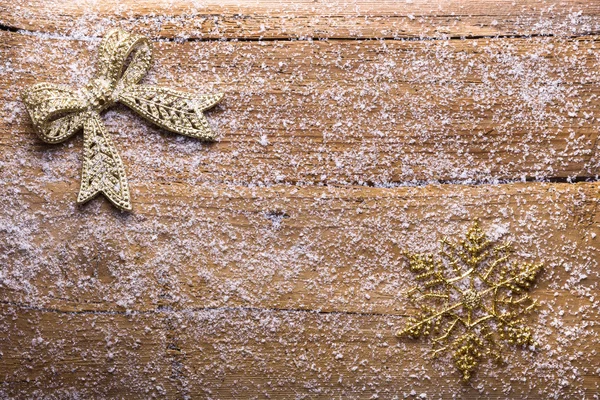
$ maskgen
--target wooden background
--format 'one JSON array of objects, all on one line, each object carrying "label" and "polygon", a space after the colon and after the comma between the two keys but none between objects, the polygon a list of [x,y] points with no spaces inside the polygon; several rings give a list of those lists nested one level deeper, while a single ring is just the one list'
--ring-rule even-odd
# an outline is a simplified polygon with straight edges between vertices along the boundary
[{"label": "wooden background", "polygon": [[[598,398],[600,391],[599,262],[600,224],[599,196],[600,60],[600,1],[466,0],[445,1],[254,1],[112,0],[92,1],[0,0],[0,397],[5,398],[478,398]],[[428,341],[398,340],[392,335],[414,311],[403,295],[414,283],[401,255],[403,250],[435,252],[440,237],[461,235],[476,217],[493,238],[513,240],[518,260],[544,263],[544,270],[532,295],[541,305],[527,319],[541,347],[535,352],[507,347],[504,366],[484,362],[468,385],[461,382],[450,358],[430,361]],[[220,138],[212,145],[168,133],[145,122],[121,104],[102,116],[125,163],[133,198],[133,213],[119,212],[101,197],[81,207],[75,204],[81,168],[82,134],[60,145],[44,145],[36,136],[18,96],[21,89],[40,80],[80,87],[94,74],[96,51],[103,33],[115,26],[148,35],[154,42],[154,65],[145,82],[196,92],[225,91],[224,102],[206,115]]]}]

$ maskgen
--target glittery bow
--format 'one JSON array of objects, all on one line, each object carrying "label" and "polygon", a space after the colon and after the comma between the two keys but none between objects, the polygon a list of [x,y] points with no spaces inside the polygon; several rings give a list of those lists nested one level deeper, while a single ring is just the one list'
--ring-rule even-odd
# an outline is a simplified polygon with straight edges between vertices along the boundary
[{"label": "glittery bow", "polygon": [[84,134],[84,152],[81,185],[77,203],[83,203],[102,193],[119,208],[131,210],[131,202],[123,163],[110,138],[100,118],[100,113],[118,101],[125,104],[148,120],[167,130],[188,136],[211,141],[214,137],[202,112],[218,103],[224,94],[197,95],[160,87],[137,84],[150,68],[152,56],[151,44],[146,37],[115,29],[108,32],[101,42],[98,57],[98,72],[88,84],[78,91],[62,86],[46,83],[36,84],[24,91],[22,97],[37,132],[41,139],[48,143],[58,143],[64,141],[83,128]]}]

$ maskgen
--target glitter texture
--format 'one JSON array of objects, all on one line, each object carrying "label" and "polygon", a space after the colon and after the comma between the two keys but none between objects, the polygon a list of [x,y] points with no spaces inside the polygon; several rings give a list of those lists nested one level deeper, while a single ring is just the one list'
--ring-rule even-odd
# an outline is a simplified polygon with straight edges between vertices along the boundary
[{"label": "glitter texture", "polygon": [[420,285],[410,290],[409,295],[420,310],[418,314],[409,318],[407,326],[395,334],[399,337],[407,336],[413,338],[430,336],[433,344],[433,356],[452,351],[455,366],[461,371],[463,380],[468,381],[483,357],[488,356],[497,361],[501,361],[500,341],[514,345],[536,346],[531,330],[526,324],[522,316],[536,304],[527,293],[541,269],[542,265],[510,263],[511,247],[509,243],[493,245],[476,221],[468,230],[464,239],[457,244],[446,238],[442,240],[441,261],[431,255],[407,254],[410,271],[415,273]]}]

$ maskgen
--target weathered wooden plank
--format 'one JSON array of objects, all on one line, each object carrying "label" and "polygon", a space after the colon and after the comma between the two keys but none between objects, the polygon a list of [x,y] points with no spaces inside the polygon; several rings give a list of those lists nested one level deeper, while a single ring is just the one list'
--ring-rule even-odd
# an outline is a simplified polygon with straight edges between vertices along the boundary
[{"label": "weathered wooden plank", "polygon": [[104,29],[115,25],[144,32],[152,36],[173,39],[276,39],[299,38],[404,38],[555,34],[560,33],[571,35],[588,34],[599,30],[600,2],[581,0],[560,1],[512,0],[441,1],[433,2],[423,0],[405,1],[385,0],[381,1],[361,0],[351,2],[294,0],[290,1],[264,0],[248,2],[212,0],[193,2],[181,0],[162,2],[151,0],[112,0],[97,2],[78,2],[59,0],[14,0],[0,5],[0,23],[13,28],[79,37],[100,35]]},{"label": "weathered wooden plank", "polygon": [[[1,199],[3,240],[0,244],[0,262],[4,265],[0,292],[3,300],[70,311],[152,310],[164,305],[195,309],[230,306],[404,315],[413,312],[402,295],[414,285],[401,252],[437,251],[437,241],[445,235],[459,236],[476,217],[489,232],[514,242],[519,260],[545,263],[546,270],[538,288],[540,300],[551,307],[568,305],[576,314],[566,314],[565,318],[593,321],[597,316],[593,306],[598,283],[599,241],[598,187],[596,183],[574,184],[519,184],[495,186],[449,185],[393,189],[277,186],[265,188],[219,186],[190,188],[175,184],[138,188],[142,195],[134,198],[134,214],[121,214],[104,201],[96,200],[82,208],[74,205],[78,185],[47,184],[43,189],[34,184],[17,187]],[[19,215],[10,212],[24,205],[28,212]]]},{"label": "weathered wooden plank", "polygon": [[126,316],[121,313],[77,314],[24,309],[0,304],[0,397],[7,398],[146,398],[167,392],[176,393],[170,382],[171,362],[168,357],[164,317],[155,314]]},{"label": "weathered wooden plank", "polygon": [[[226,183],[259,185],[279,183],[322,184],[371,184],[385,186],[395,183],[436,180],[470,182],[542,178],[593,177],[599,174],[598,144],[600,95],[598,42],[592,37],[579,40],[553,38],[417,42],[388,41],[278,42],[218,42],[156,43],[156,64],[147,81],[181,89],[226,92],[224,103],[208,115],[221,140],[211,145],[165,133],[145,123],[121,106],[106,113],[104,119],[123,157],[132,186],[139,182]],[[1,175],[8,185],[26,176],[53,181],[66,179],[76,181],[80,172],[81,136],[62,145],[47,146],[37,139],[18,95],[23,88],[38,81],[52,81],[80,87],[93,75],[97,42],[51,40],[7,32],[0,33],[0,52],[6,61],[0,93],[5,102],[0,109],[0,146],[5,162]]]},{"label": "weathered wooden plank", "polygon": [[597,392],[600,382],[594,368],[600,361],[597,348],[599,330],[597,325],[566,324],[546,342],[548,348],[533,352],[520,349],[504,353],[506,364],[500,367],[485,362],[471,384],[462,385],[449,360],[430,362],[426,342],[395,339],[390,333],[390,327],[398,324],[398,318],[390,316],[310,313],[285,311],[224,309],[201,311],[164,310],[144,314],[102,313],[64,313],[0,305],[0,327],[9,334],[1,337],[0,394],[7,397],[75,397],[86,398],[109,397],[145,398],[153,396],[164,398],[214,398],[227,399],[275,397],[282,398],[370,398],[417,397],[424,393],[430,398],[485,398],[498,399],[517,396],[537,399],[593,396]]}]

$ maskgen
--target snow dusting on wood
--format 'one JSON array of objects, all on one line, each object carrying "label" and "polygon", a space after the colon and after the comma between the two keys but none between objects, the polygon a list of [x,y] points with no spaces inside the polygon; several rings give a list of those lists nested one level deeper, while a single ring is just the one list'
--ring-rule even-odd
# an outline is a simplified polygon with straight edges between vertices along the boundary
[{"label": "snow dusting on wood", "polygon": [[[326,398],[409,399],[468,398],[597,398],[600,391],[599,285],[600,233],[598,134],[600,126],[600,2],[455,1],[433,6],[425,1],[278,2],[194,1],[64,1],[14,0],[0,6],[0,398]],[[524,352],[506,346],[501,366],[485,360],[468,384],[461,383],[450,356],[431,361],[428,343],[395,338],[394,333],[415,313],[405,295],[414,284],[403,251],[437,253],[443,236],[458,237],[477,218],[490,239],[512,241],[516,259],[545,266],[530,294],[539,304],[526,318],[540,347]],[[144,82],[197,93],[225,92],[225,100],[206,115],[219,140],[212,144],[172,134],[146,123],[120,104],[101,115],[124,163],[132,193],[133,213],[117,211],[102,197],[76,206],[83,150],[82,133],[59,145],[46,145],[36,135],[18,95],[23,88],[43,80],[80,89],[93,76],[100,37],[114,26],[148,35],[154,43],[154,63]]]}]

